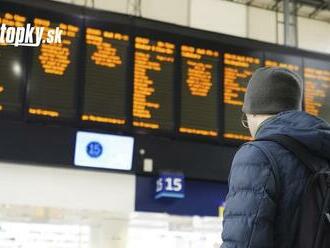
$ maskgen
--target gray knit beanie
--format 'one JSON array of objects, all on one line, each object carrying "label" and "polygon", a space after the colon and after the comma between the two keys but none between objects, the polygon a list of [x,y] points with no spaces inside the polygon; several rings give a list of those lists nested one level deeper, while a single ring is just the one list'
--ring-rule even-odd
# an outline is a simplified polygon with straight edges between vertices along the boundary
[{"label": "gray knit beanie", "polygon": [[248,84],[247,91],[245,95],[242,111],[247,114],[276,114],[280,112],[291,110],[302,110],[303,86],[303,82],[300,76],[289,70],[276,67],[263,67],[256,70],[252,76]]}]

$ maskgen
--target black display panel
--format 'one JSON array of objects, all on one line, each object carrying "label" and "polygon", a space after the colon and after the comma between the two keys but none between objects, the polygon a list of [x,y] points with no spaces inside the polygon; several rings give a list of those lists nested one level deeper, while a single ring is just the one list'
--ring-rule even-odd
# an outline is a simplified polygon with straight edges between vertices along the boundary
[{"label": "black display panel", "polygon": [[319,60],[309,59],[305,58],[304,61],[304,68],[305,90],[304,102],[305,104],[305,111],[309,113],[322,118],[329,122],[330,122],[330,62],[323,61]]},{"label": "black display panel", "polygon": [[[17,116],[21,114],[23,105],[23,89],[25,80],[24,49],[22,46],[18,47],[11,44],[9,45],[6,41],[8,33],[2,32],[2,36],[0,38],[0,114],[3,114]],[[0,11],[0,26],[5,25],[6,28],[11,27],[22,27],[26,25],[27,21],[26,16],[18,14],[13,11]]]},{"label": "black display panel", "polygon": [[[206,180],[226,181],[229,173],[233,157],[237,151],[237,148],[233,146],[217,146],[203,142],[195,142],[169,139],[155,136],[145,135],[140,135],[135,138],[136,159],[135,161],[139,174],[145,173],[144,166],[144,160],[148,158],[153,160],[153,175],[158,175],[159,172],[168,171],[179,171],[183,172],[186,178],[192,178]],[[139,153],[140,149],[147,152],[144,154]],[[150,175],[150,171],[146,174]]]},{"label": "black display panel", "polygon": [[81,119],[87,121],[118,125],[123,125],[127,124],[128,113],[127,112],[129,95],[128,92],[128,69],[129,35],[127,30],[118,28],[113,28],[113,24],[101,25],[86,23],[85,42],[86,46],[85,63],[85,79],[83,103],[83,109]]},{"label": "black display panel", "polygon": [[[183,172],[188,179],[213,180],[226,181],[230,168],[230,164],[239,144],[250,139],[249,131],[241,126],[241,110],[248,80],[254,70],[261,65],[284,67],[298,72],[303,56],[305,59],[305,69],[300,70],[305,77],[305,110],[330,121],[329,113],[330,109],[329,87],[330,56],[289,47],[189,28],[141,18],[52,1],[36,0],[0,0],[0,20],[20,27],[23,22],[48,28],[61,27],[65,33],[62,46],[48,46],[44,44],[36,48],[0,46],[0,114],[17,113],[17,118],[1,115],[0,128],[0,159],[9,161],[76,168],[73,164],[76,132],[83,130],[93,132],[130,135],[135,138],[133,169],[134,173],[155,175],[166,170]],[[144,161],[151,158],[154,162],[153,172],[145,172]],[[188,56],[181,56],[181,49],[183,45],[197,49]],[[205,48],[222,52],[217,56],[201,52]],[[28,119],[23,115],[22,106],[27,107]],[[26,80],[29,84],[26,96],[24,90]],[[22,69],[15,65],[20,59]],[[204,86],[195,91],[197,83]],[[62,120],[75,120],[68,124]],[[88,28],[89,39],[84,35]],[[217,63],[218,70],[214,72]],[[218,102],[214,110],[213,105]]]},{"label": "black display panel", "polygon": [[301,57],[292,56],[283,54],[270,53],[266,52],[265,55],[265,61],[264,63],[266,67],[278,67],[285,68],[292,71],[296,73],[303,78],[303,62]]},{"label": "black display panel", "polygon": [[252,139],[248,129],[244,128],[241,123],[242,112],[242,108],[244,100],[244,96],[247,87],[248,81],[252,74],[258,67],[262,66],[262,54],[257,52],[253,53],[241,52],[224,52],[224,93],[225,115],[225,127],[224,137],[227,139],[248,141]]},{"label": "black display panel", "polygon": [[174,115],[173,117],[174,94],[175,44],[162,40],[156,40],[146,37],[137,36],[135,39],[134,66],[133,101],[133,125],[134,127],[158,130],[168,132],[174,130]]},{"label": "black display panel", "polygon": [[73,120],[76,116],[77,107],[76,102],[77,84],[79,71],[78,70],[78,63],[80,60],[79,56],[81,29],[78,24],[65,20],[65,18],[58,18],[34,16],[32,22],[35,27],[44,27],[43,40],[47,38],[47,31],[58,27],[62,30],[61,43],[43,43],[38,47],[33,48],[32,55],[32,61],[29,78],[28,87],[28,115],[48,119]]},{"label": "black display panel", "polygon": [[187,134],[215,137],[218,137],[219,119],[219,110],[218,112],[219,101],[218,97],[219,91],[219,52],[209,49],[196,47],[189,45],[181,45],[181,94],[180,123],[179,132]]}]

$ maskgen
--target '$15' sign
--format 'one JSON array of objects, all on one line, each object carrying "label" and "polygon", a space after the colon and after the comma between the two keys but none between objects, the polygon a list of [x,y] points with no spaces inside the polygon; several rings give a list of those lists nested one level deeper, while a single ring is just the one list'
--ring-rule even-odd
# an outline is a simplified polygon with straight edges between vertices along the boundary
[{"label": "'$15' sign", "polygon": [[161,173],[157,180],[156,181],[156,193],[155,198],[158,199],[163,197],[172,198],[184,198],[184,176],[181,174]]}]

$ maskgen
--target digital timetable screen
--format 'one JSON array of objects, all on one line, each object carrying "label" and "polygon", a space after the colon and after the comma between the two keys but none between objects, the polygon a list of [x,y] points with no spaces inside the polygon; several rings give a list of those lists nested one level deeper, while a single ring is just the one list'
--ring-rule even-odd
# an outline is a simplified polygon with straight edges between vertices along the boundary
[{"label": "digital timetable screen", "polygon": [[218,136],[218,123],[219,115],[218,110],[219,102],[218,98],[219,84],[219,52],[210,49],[200,48],[188,45],[181,45],[181,104],[180,125],[179,132],[183,133],[190,134],[214,137]]},{"label": "digital timetable screen", "polygon": [[226,52],[224,55],[224,89],[225,119],[225,130],[224,137],[228,139],[241,140],[247,141],[252,140],[251,136],[248,129],[244,128],[241,123],[242,112],[242,108],[244,100],[244,95],[246,91],[248,82],[252,74],[258,67],[262,66],[262,62],[261,57],[256,53],[250,53],[252,54],[244,53],[230,53]]},{"label": "digital timetable screen", "polygon": [[[256,69],[263,66],[286,68],[299,74],[304,81],[304,111],[320,117],[330,122],[330,56],[328,55],[211,32],[188,28],[132,16],[63,3],[54,2],[44,3],[38,0],[25,1],[9,0],[0,0],[0,27],[3,23],[9,27],[23,27],[30,23],[32,27],[44,27],[41,45],[15,46],[2,42],[0,32],[0,119],[27,122],[66,126],[124,133],[132,135],[147,134],[172,139],[209,142],[211,144],[227,144],[231,147],[243,142],[253,140],[248,129],[243,127],[241,122],[244,98],[249,80]],[[48,32],[59,28],[62,32],[60,43],[47,43]],[[38,36],[37,30],[34,30],[34,42]]]},{"label": "digital timetable screen", "polygon": [[85,66],[85,78],[82,120],[108,124],[123,125],[127,123],[127,108],[129,96],[128,93],[128,76],[127,78],[129,39],[129,35],[124,32],[117,32],[111,29],[111,25],[106,29],[102,29],[89,26],[86,29],[85,41],[86,45]]},{"label": "digital timetable screen", "polygon": [[174,75],[175,45],[169,42],[161,40],[155,40],[145,37],[141,37],[137,36],[135,39],[134,66],[134,77],[133,86],[134,90],[133,95],[133,127],[152,129],[156,129],[164,131],[172,131],[174,127],[173,113],[174,97]]},{"label": "digital timetable screen", "polygon": [[309,59],[304,59],[304,68],[305,90],[304,102],[305,104],[305,111],[309,113],[322,118],[329,122],[330,122],[330,61],[328,62],[319,60]]},{"label": "digital timetable screen", "polygon": [[77,67],[79,59],[78,53],[79,45],[80,28],[76,25],[65,22],[60,22],[45,18],[34,17],[33,21],[33,25],[37,27],[44,27],[43,40],[47,38],[47,30],[54,29],[58,26],[62,31],[62,43],[42,43],[40,47],[33,48],[32,63],[30,71],[29,85],[28,90],[29,94],[28,98],[28,114],[31,116],[38,116],[46,118],[57,118],[65,120],[70,120],[75,117],[76,109],[75,99],[76,93],[77,76],[79,72]]},{"label": "digital timetable screen", "polygon": [[[17,115],[21,112],[23,104],[23,99],[22,90],[23,84],[25,80],[24,73],[24,51],[22,47],[17,47],[10,45],[6,44],[5,39],[0,40],[0,113],[6,113],[10,114]],[[9,12],[0,12],[0,26],[5,25],[8,27],[21,27],[26,25],[27,18],[14,12],[7,11]]]}]

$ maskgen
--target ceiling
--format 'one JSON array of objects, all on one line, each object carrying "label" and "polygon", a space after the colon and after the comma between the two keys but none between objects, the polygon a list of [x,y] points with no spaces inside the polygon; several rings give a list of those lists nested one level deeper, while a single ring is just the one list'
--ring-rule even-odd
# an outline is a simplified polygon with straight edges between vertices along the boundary
[{"label": "ceiling", "polygon": [[[329,22],[330,24],[330,0],[296,0],[296,5],[297,15],[300,16],[313,19]],[[283,0],[228,0],[230,1],[251,6],[271,10],[281,12],[283,12]]]}]

